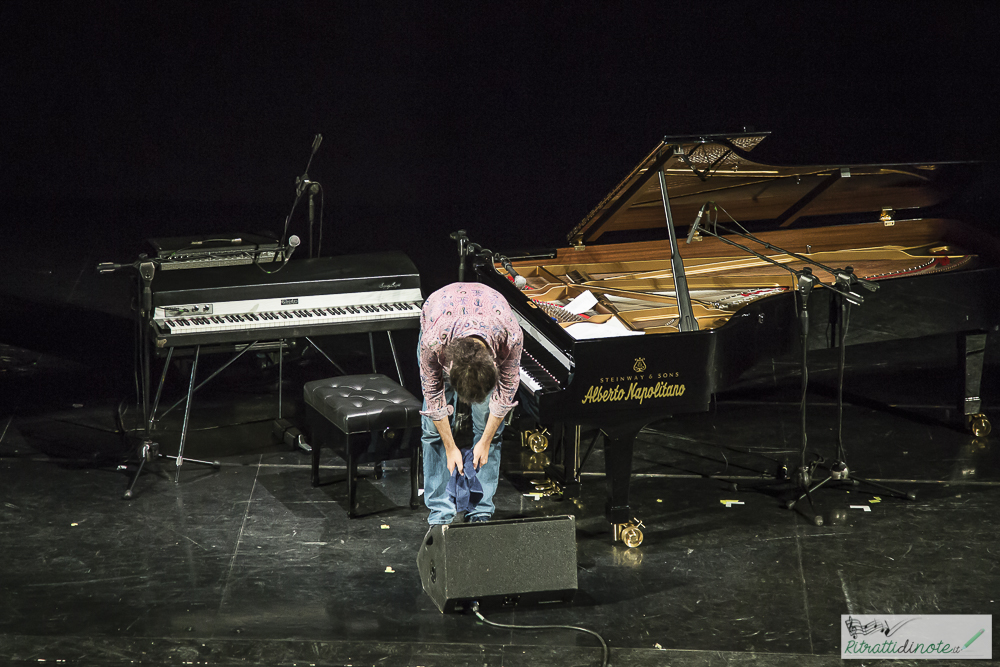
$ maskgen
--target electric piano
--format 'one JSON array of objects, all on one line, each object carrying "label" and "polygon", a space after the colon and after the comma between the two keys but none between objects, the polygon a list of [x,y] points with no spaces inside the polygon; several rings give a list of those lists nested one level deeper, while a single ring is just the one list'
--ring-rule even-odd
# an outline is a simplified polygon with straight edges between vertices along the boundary
[{"label": "electric piano", "polygon": [[400,252],[387,252],[289,261],[283,266],[279,263],[206,268],[192,271],[172,271],[156,277],[151,284],[152,317],[149,322],[153,344],[158,348],[264,341],[346,333],[418,328],[422,299],[419,275],[411,260]]},{"label": "electric piano", "polygon": [[[185,405],[174,479],[179,482],[194,391],[201,347],[233,347],[237,354],[201,383],[205,383],[258,344],[283,346],[286,340],[304,338],[326,357],[309,337],[359,332],[387,331],[400,379],[401,373],[390,331],[418,327],[422,301],[419,272],[403,252],[379,253],[171,271],[158,275],[153,262],[145,261],[138,267],[142,278],[143,330],[152,344],[142,344],[143,401],[144,421],[147,427],[143,463],[150,455],[148,432],[156,422],[158,407],[172,356],[177,349],[194,348],[186,396],[159,415],[159,419],[183,401]],[[166,358],[152,405],[149,401],[152,380],[149,348],[165,354]],[[131,498],[132,488],[142,469],[141,463],[124,497]],[[278,416],[281,420],[282,381],[278,380]],[[218,462],[188,460],[218,468]]]},{"label": "electric piano", "polygon": [[[808,348],[831,346],[825,332],[840,325],[833,289],[839,279],[867,281],[871,292],[850,284],[865,300],[851,315],[847,345],[955,332],[958,336],[965,383],[959,412],[976,433],[989,432],[989,420],[981,411],[979,385],[987,334],[1000,324],[1000,294],[994,287],[1000,274],[1000,242],[967,221],[937,216],[936,212],[971,179],[976,165],[959,163],[775,166],[754,162],[748,155],[766,134],[733,134],[665,138],[568,234],[569,246],[530,256],[509,254],[511,268],[527,282],[520,290],[502,264],[480,256],[474,265],[478,280],[499,290],[509,301],[526,335],[522,362],[522,408],[566,443],[575,428],[576,446],[562,446],[561,483],[579,483],[578,454],[580,427],[598,428],[604,433],[607,488],[606,514],[615,538],[633,547],[643,539],[628,502],[634,438],[645,425],[669,415],[708,410],[712,395],[734,384],[753,364],[801,348],[796,275],[813,261],[834,271],[814,270],[820,285],[803,295],[813,319]],[[597,300],[580,323],[551,316],[589,294]],[[604,244],[605,235],[661,230],[659,239]],[[693,228],[678,244],[673,225]],[[746,229],[781,253],[743,237]]]}]

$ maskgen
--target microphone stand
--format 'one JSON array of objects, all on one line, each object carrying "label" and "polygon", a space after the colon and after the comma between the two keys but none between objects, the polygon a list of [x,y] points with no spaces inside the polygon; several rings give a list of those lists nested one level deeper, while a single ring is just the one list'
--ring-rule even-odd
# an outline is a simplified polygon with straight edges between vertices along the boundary
[{"label": "microphone stand", "polygon": [[[812,480],[812,472],[806,461],[808,443],[807,436],[806,402],[808,386],[808,345],[809,323],[808,300],[813,289],[819,285],[825,286],[850,302],[859,304],[863,302],[863,298],[841,285],[825,285],[813,274],[811,266],[807,266],[800,270],[794,269],[765,255],[758,253],[750,248],[706,229],[704,233],[791,273],[796,279],[795,303],[800,327],[801,353],[800,364],[801,379],[800,429],[801,447],[800,464],[794,475],[794,480],[803,491],[797,500],[785,504],[788,509],[794,508],[797,501],[804,497],[808,499],[813,512],[811,517],[807,517],[815,525],[819,526],[823,524],[823,519],[816,511],[812,501],[810,485]],[[769,248],[794,256],[794,254],[768,244]],[[807,263],[822,266],[808,258],[800,258]],[[748,234],[736,234],[756,241],[757,239]],[[723,227],[717,225],[716,229]]]},{"label": "microphone stand", "polygon": [[[138,343],[140,347],[140,362],[143,422],[142,441],[138,449],[139,464],[122,496],[126,500],[134,498],[133,489],[143,470],[146,463],[152,463],[161,458],[175,458],[179,473],[179,467],[183,461],[181,452],[177,457],[170,457],[159,452],[159,443],[152,439],[152,427],[166,373],[173,351],[170,347],[155,399],[150,406],[151,358],[149,332],[153,315],[152,294],[151,285],[160,261],[140,254],[140,259],[132,264],[118,264],[107,262],[98,264],[97,269],[98,273],[110,273],[127,268],[136,270],[138,275],[137,286],[140,293],[140,309],[138,315]],[[219,468],[219,462],[209,462],[188,458],[188,462]],[[127,462],[118,466],[118,470],[127,471],[128,466]],[[196,353],[191,379],[192,385],[197,362]]]},{"label": "microphone stand", "polygon": [[[838,429],[836,459],[827,466],[822,459],[816,465],[824,467],[828,470],[828,475],[797,498],[786,503],[786,507],[790,509],[805,496],[811,500],[809,493],[832,482],[837,482],[826,488],[856,487],[862,483],[896,498],[912,500],[916,500],[916,495],[914,491],[905,492],[861,478],[853,477],[846,461],[846,450],[843,443],[843,394],[844,374],[846,363],[846,340],[851,305],[861,305],[864,299],[850,291],[853,286],[859,285],[872,292],[877,291],[879,287],[877,283],[857,277],[850,266],[840,269],[828,267],[807,257],[777,247],[752,235],[734,230],[727,226],[716,224],[716,228],[754,241],[772,250],[784,253],[802,261],[811,263],[835,276],[835,283],[838,288],[833,290],[840,314],[840,325],[838,329],[838,387],[837,391]],[[871,495],[877,495],[877,492],[867,492]],[[803,402],[805,398],[803,390]]]},{"label": "microphone stand", "polygon": [[464,277],[466,265],[466,257],[470,254],[469,249],[469,241],[466,230],[462,229],[451,233],[448,237],[457,242],[457,250],[460,258],[458,272],[458,282],[464,282]]},{"label": "microphone stand", "polygon": [[[838,369],[837,409],[838,421],[836,459],[830,464],[826,466],[822,460],[816,464],[829,470],[827,476],[818,482],[797,498],[786,503],[788,509],[794,508],[795,504],[810,493],[822,487],[848,490],[864,484],[878,491],[863,491],[875,497],[881,491],[892,497],[911,500],[916,500],[916,495],[914,491],[905,492],[865,479],[850,475],[851,471],[846,461],[846,451],[843,441],[843,395],[844,373],[846,362],[846,338],[849,322],[851,302],[844,299],[839,293],[834,297],[838,302],[840,317],[838,332],[838,344],[839,348]],[[849,289],[853,282],[859,280],[853,273],[851,266],[836,274],[837,284]]]},{"label": "microphone stand", "polygon": [[[281,246],[285,244],[285,240],[293,214],[302,196],[308,187],[312,192],[312,186],[317,184],[309,180],[308,173],[312,161],[322,141],[322,134],[317,134],[314,138],[311,149],[310,156],[302,176],[296,178],[296,194],[293,204],[285,222],[284,227],[280,241]],[[310,258],[311,256],[312,221],[310,218]]]},{"label": "microphone stand", "polygon": [[[872,292],[878,291],[878,284],[855,275],[853,267],[838,269],[829,267],[810,258],[778,247],[754,236],[716,223],[713,227],[760,244],[771,250],[785,254],[818,267],[835,276],[835,286],[826,286],[833,291],[840,313],[840,325],[838,329],[839,356],[837,363],[837,448],[836,459],[828,465],[821,457],[810,470],[805,463],[806,444],[805,419],[806,391],[808,381],[806,355],[808,344],[809,317],[806,301],[814,286],[799,276],[796,298],[802,337],[802,459],[797,478],[804,492],[796,498],[785,503],[786,509],[792,509],[805,497],[814,510],[811,493],[825,485],[829,488],[856,487],[862,483],[886,493],[892,497],[916,500],[916,493],[900,491],[872,481],[852,476],[848,464],[843,434],[844,412],[844,369],[846,365],[846,343],[851,305],[861,306],[865,299],[850,290],[857,284]],[[794,273],[794,270],[714,233],[705,232],[724,242],[741,247],[760,258],[765,259]],[[828,476],[811,486],[813,470],[819,465],[828,470]],[[813,524],[822,525],[823,519],[814,513]],[[807,266],[803,271],[812,276],[812,270]]]},{"label": "microphone stand", "polygon": [[313,249],[313,232],[315,217],[314,195],[320,190],[320,183],[309,181],[308,213],[309,245],[309,257],[311,260],[314,256]]}]

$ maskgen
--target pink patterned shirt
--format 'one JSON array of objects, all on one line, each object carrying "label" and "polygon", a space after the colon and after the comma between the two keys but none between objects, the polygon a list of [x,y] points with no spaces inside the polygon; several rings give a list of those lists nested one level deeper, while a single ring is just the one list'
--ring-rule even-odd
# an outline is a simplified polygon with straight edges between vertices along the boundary
[{"label": "pink patterned shirt", "polygon": [[455,339],[473,335],[480,336],[494,353],[498,371],[498,383],[490,398],[489,409],[492,415],[502,418],[516,405],[515,396],[519,382],[520,359],[523,346],[523,333],[506,300],[495,290],[479,283],[453,283],[431,294],[424,303],[421,316],[421,336],[419,346],[419,360],[422,391],[428,410],[420,412],[434,420],[440,420],[452,414],[454,408],[445,401],[443,374],[448,370],[441,361],[441,352],[446,345]]}]

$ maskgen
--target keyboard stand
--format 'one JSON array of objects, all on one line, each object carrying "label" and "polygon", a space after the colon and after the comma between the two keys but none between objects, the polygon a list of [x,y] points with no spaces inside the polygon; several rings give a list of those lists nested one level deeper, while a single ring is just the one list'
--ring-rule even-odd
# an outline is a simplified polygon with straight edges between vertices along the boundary
[{"label": "keyboard stand", "polygon": [[[179,483],[181,468],[185,462],[209,466],[218,471],[221,467],[220,461],[206,461],[184,457],[187,436],[194,393],[224,371],[262,341],[254,341],[247,344],[218,369],[196,385],[196,377],[200,355],[201,345],[194,346],[194,355],[187,393],[176,401],[158,416],[157,411],[175,347],[168,348],[153,403],[147,409],[144,418],[145,435],[141,450],[140,462],[124,495],[125,500],[133,498],[133,488],[143,470],[145,463],[160,459],[173,459],[175,464],[174,482]],[[150,435],[157,422],[181,404],[185,405],[178,454],[172,457],[159,452],[158,443],[153,442]],[[278,389],[278,420],[282,420],[283,402],[283,351],[286,344],[283,338],[278,343],[279,370]],[[143,376],[144,406],[148,404],[150,369],[148,347],[144,345]],[[400,385],[403,384],[402,372],[391,330],[386,330]],[[305,337],[306,341],[343,375],[348,373],[324,351],[310,337]],[[373,372],[377,374],[373,333],[368,331]]]}]

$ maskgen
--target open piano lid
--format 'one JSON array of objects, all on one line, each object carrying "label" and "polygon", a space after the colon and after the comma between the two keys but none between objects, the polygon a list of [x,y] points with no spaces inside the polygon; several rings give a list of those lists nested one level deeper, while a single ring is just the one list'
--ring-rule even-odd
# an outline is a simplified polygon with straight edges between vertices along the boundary
[{"label": "open piano lid", "polygon": [[967,168],[967,163],[780,166],[767,165],[751,161],[747,156],[769,133],[749,133],[667,137],[592,211],[568,235],[569,244],[578,246],[592,243],[607,232],[648,229],[666,226],[657,172],[664,170],[673,218],[678,226],[684,226],[694,219],[702,205],[712,200],[739,222],[773,220],[776,227],[786,227],[802,216],[835,215],[870,212],[877,216],[885,209],[898,210],[924,208],[942,202],[952,194],[958,182],[952,175]]}]

